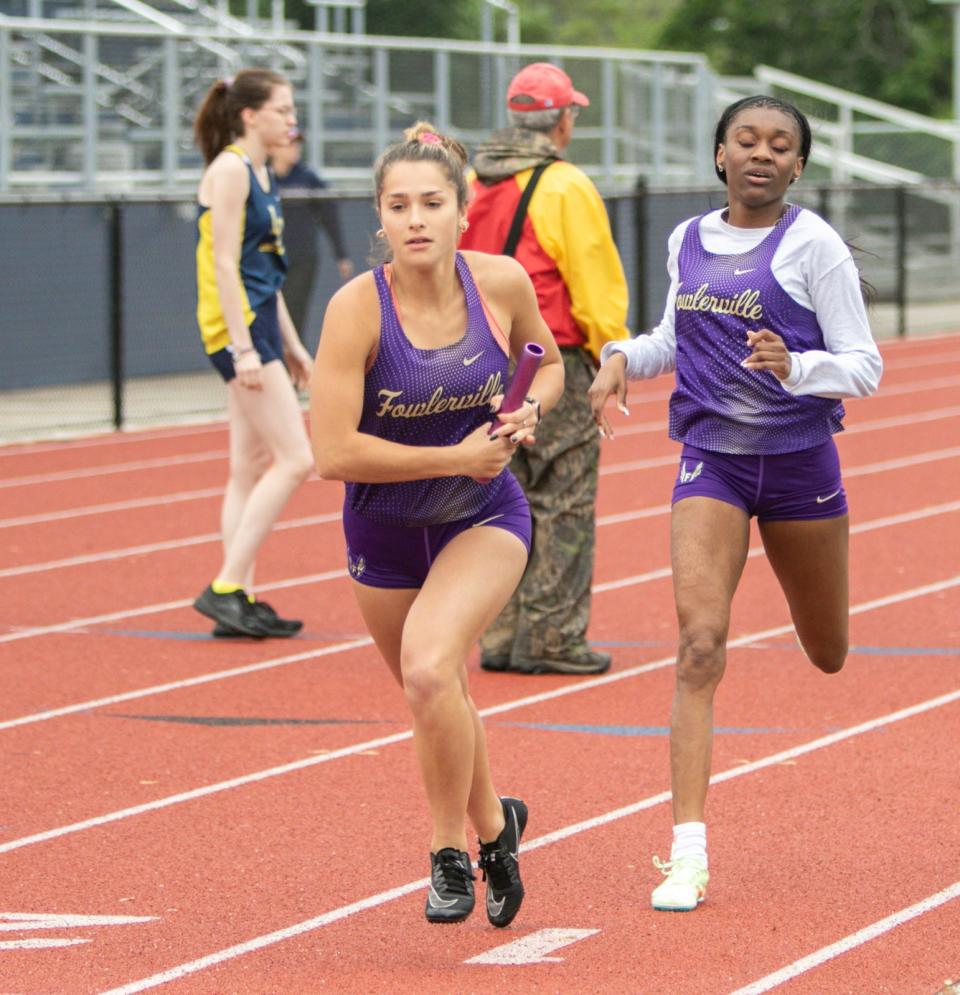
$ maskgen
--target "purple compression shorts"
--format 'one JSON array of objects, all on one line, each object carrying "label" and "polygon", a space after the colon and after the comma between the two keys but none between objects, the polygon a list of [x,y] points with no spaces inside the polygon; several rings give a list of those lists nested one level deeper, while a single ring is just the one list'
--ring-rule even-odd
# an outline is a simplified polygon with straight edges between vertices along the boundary
[{"label": "purple compression shorts", "polygon": [[347,548],[347,564],[351,578],[365,585],[382,588],[418,589],[422,586],[433,562],[447,544],[464,531],[479,526],[492,526],[504,529],[521,539],[529,554],[532,534],[531,519],[527,500],[513,475],[508,472],[495,497],[474,515],[464,519],[430,526],[407,526],[383,525],[355,513],[345,505],[343,511],[343,525]]},{"label": "purple compression shorts", "polygon": [[681,453],[679,472],[673,489],[672,503],[694,496],[713,498],[738,507],[761,521],[833,518],[846,514],[848,510],[835,441],[831,439],[817,446],[796,452],[771,455],[734,455],[711,452],[685,444]]}]

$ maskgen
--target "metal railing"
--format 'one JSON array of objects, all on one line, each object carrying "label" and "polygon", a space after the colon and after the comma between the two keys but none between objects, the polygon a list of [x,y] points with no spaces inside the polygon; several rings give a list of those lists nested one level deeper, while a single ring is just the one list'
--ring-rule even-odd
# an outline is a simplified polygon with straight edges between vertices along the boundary
[{"label": "metal railing", "polygon": [[81,191],[185,190],[196,183],[201,163],[192,141],[191,124],[201,96],[213,80],[246,64],[267,64],[285,73],[292,81],[306,134],[308,161],[342,186],[359,185],[382,148],[416,117],[427,117],[471,146],[505,121],[504,94],[511,75],[526,62],[546,59],[565,66],[581,88],[596,98],[580,117],[572,151],[574,158],[603,183],[630,186],[641,175],[689,183],[707,179],[710,161],[709,134],[713,112],[712,74],[702,55],[332,34],[288,30],[241,37],[234,28],[189,27],[167,14],[170,24],[0,17],[0,119],[11,125],[0,129],[0,191],[55,189]]}]

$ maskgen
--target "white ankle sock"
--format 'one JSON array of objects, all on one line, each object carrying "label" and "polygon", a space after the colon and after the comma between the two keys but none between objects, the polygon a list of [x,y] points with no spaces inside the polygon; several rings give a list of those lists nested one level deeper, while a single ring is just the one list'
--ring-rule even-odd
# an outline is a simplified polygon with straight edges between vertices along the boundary
[{"label": "white ankle sock", "polygon": [[673,841],[671,851],[671,861],[683,857],[693,857],[702,860],[706,866],[707,862],[706,841],[706,827],[704,822],[689,822],[673,825]]}]

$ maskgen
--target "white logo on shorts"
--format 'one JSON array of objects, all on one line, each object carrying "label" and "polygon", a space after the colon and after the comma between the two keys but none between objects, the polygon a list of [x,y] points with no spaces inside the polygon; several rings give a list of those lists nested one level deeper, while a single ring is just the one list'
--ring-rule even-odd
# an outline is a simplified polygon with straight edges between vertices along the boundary
[{"label": "white logo on shorts", "polygon": [[703,467],[703,461],[700,461],[696,466],[693,471],[687,471],[687,465],[684,459],[681,468],[679,478],[680,484],[686,484],[696,479],[701,474]]},{"label": "white logo on shorts", "polygon": [[352,556],[348,549],[347,556],[349,573],[356,578],[361,577],[365,570],[366,565],[365,558],[362,554],[356,557]]},{"label": "white logo on shorts", "polygon": [[816,501],[817,504],[825,503],[840,494],[842,487],[831,493],[825,496],[817,496]]},{"label": "white logo on shorts", "polygon": [[504,517],[502,513],[498,513],[475,523],[470,527],[472,528],[481,526],[486,525],[500,518]]}]

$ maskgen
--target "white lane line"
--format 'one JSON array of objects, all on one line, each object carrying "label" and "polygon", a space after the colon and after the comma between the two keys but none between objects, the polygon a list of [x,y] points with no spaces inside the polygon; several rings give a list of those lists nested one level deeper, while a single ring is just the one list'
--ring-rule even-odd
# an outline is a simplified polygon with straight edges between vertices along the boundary
[{"label": "white lane line", "polygon": [[147,470],[224,459],[228,456],[228,450],[216,450],[206,452],[185,454],[116,464],[46,473],[0,480],[0,488],[8,488],[41,484],[143,470]]},{"label": "white lane line", "polygon": [[[55,633],[80,631],[92,626],[190,606],[193,602],[187,598],[113,613],[44,626],[27,628],[0,635],[0,644]],[[957,501],[851,525],[850,534],[857,534],[892,525],[905,524],[957,510]],[[672,571],[670,567],[660,567],[646,573],[592,585],[592,593],[601,593],[669,577]],[[319,574],[290,578],[259,586],[259,591],[271,591],[340,579],[348,576],[345,570],[340,569]],[[616,524],[639,518],[652,517],[670,512],[667,504],[598,519],[598,525]],[[748,557],[763,555],[762,545],[748,550]]]},{"label": "white lane line", "polygon": [[22,940],[0,941],[0,951],[5,950],[30,949],[59,948],[87,943],[92,941],[82,938],[75,939],[61,938],[27,938]]},{"label": "white lane line", "polygon": [[372,638],[365,636],[313,650],[273,658],[248,665],[212,672],[154,686],[116,694],[6,720],[0,722],[0,731],[49,720],[116,704],[237,677],[352,650],[361,647],[372,645]]},{"label": "white lane line", "polygon": [[[946,448],[843,469],[842,474],[844,478],[904,468],[956,457],[960,454],[960,446]],[[679,457],[679,450],[671,455],[611,464],[600,468],[599,472],[601,476],[629,473],[636,471],[677,464]]]},{"label": "white lane line", "polygon": [[665,456],[656,457],[610,464],[599,467],[599,476],[606,476],[632,472],[666,466],[677,466],[679,454],[679,447],[677,451]]},{"label": "white lane line", "polygon": [[933,365],[940,366],[946,366],[951,363],[960,363],[960,353],[954,352],[947,352],[934,355],[909,358],[896,359],[889,363],[884,363],[884,373]]},{"label": "white lane line", "polygon": [[0,457],[14,457],[28,455],[49,454],[80,449],[105,449],[109,446],[147,443],[157,440],[163,440],[207,434],[227,434],[227,424],[221,418],[211,421],[163,429],[136,430],[129,432],[110,432],[91,438],[74,438],[39,442],[26,444],[10,443],[4,448],[0,448]]},{"label": "white lane line", "polygon": [[[10,518],[0,520],[0,529],[67,520],[77,517],[157,506],[178,502],[221,496],[223,488],[218,487],[101,504]],[[960,405],[928,411],[913,415],[869,420],[848,425],[841,436],[900,427],[905,425],[940,420],[960,415]],[[666,465],[676,456],[657,458],[651,463],[640,462],[608,464],[600,469],[600,474],[628,472]],[[617,436],[624,436],[665,430],[666,422],[661,420],[630,424],[617,427]],[[324,483],[320,478],[314,476],[308,479],[307,484]],[[950,382],[960,384],[960,377]]]},{"label": "white lane line", "polygon": [[877,342],[882,352],[888,351],[895,352],[925,352],[928,343],[951,345],[956,341],[956,332],[943,330],[927,335],[923,334],[919,335],[890,338]]},{"label": "white lane line", "polygon": [[213,488],[209,488],[86,506],[70,509],[4,519],[0,519],[0,529],[27,526],[84,517],[99,514],[153,507],[222,496],[224,491],[223,485]]},{"label": "white lane line", "polygon": [[[221,534],[217,532],[104,551],[56,560],[0,569],[1,579],[81,566],[207,544],[221,542]],[[891,471],[960,457],[960,447],[955,447],[852,467],[843,473],[844,479]],[[342,512],[333,512],[320,515],[282,521],[274,525],[274,532],[337,522],[342,518]],[[597,519],[597,524],[602,526],[654,516],[670,511],[669,505],[661,505],[612,516],[603,516]],[[676,455],[655,461],[657,466],[676,463]],[[636,464],[614,464],[614,468],[631,466],[636,469]],[[621,472],[612,468],[609,472]]]},{"label": "white lane line", "polygon": [[[847,425],[844,432],[839,436],[890,429],[901,428],[908,424],[924,423],[952,418],[960,416],[960,406],[952,406],[920,412],[864,421]],[[885,392],[886,396],[915,392],[921,390],[945,389],[960,386],[960,376],[935,381],[890,387]],[[615,430],[616,437],[666,431],[667,423],[665,419],[660,420],[618,425]]]},{"label": "white lane line", "polygon": [[[406,731],[333,750],[328,753],[312,756],[155,800],[0,844],[0,854],[80,832],[100,826],[290,773],[413,738],[411,729]],[[647,664],[590,679],[580,679],[575,683],[479,710],[482,717],[500,714],[627,679],[674,665],[676,656],[669,656]],[[952,578],[876,599],[851,607],[852,615],[900,603],[960,585],[960,574]],[[794,631],[792,625],[783,625],[729,640],[727,647],[745,646]],[[960,697],[959,691],[933,700],[935,705],[914,706],[922,711],[929,707],[936,707]],[[833,742],[843,732],[813,742]],[[907,711],[892,714],[903,718]]]},{"label": "white lane line", "polygon": [[153,921],[158,917],[150,916],[129,916],[47,913],[28,913],[0,912],[0,931],[10,931],[77,928],[118,925],[137,924]]},{"label": "white lane line", "polygon": [[650,506],[630,511],[596,517],[596,526],[601,527],[663,515],[669,514],[672,508],[668,503],[663,505]]},{"label": "white lane line", "polygon": [[464,964],[498,965],[524,965],[546,963],[561,963],[563,958],[548,955],[559,949],[599,933],[600,929],[545,928],[511,942],[505,943],[465,961]]},{"label": "white lane line", "polygon": [[[901,428],[908,424],[924,423],[954,418],[960,415],[960,406],[951,406],[908,415],[901,415],[852,423],[846,426],[845,431],[838,438],[842,438],[846,435]],[[618,425],[615,430],[616,438],[627,436],[665,431],[667,426],[666,420],[660,420]],[[948,387],[960,386],[960,376],[943,383],[938,382],[935,386]],[[902,391],[897,388],[889,388],[888,395],[912,392],[919,388],[910,384],[911,389]]]},{"label": "white lane line", "polygon": [[846,953],[909,921],[935,909],[960,896],[960,881],[943,890],[812,953],[779,970],[735,991],[730,995],[760,995],[836,957]]},{"label": "white lane line", "polygon": [[[0,529],[63,521],[93,515],[161,506],[169,504],[212,498],[222,498],[224,487],[220,485],[216,487],[153,496],[52,511],[31,515],[0,519]],[[312,475],[302,486],[320,483],[326,483],[318,477]]]},{"label": "white lane line", "polygon": [[[129,995],[195,974],[221,963],[320,928],[385,904],[425,887],[430,879],[423,878],[380,893],[324,914],[224,949],[153,975],[106,991],[101,995]],[[960,700],[960,691],[929,700],[792,748],[754,762],[727,770],[711,778],[711,783],[721,783],[794,758]],[[528,852],[612,823],[668,801],[671,794],[667,791],[603,814],[560,829],[523,844],[522,851]]]},{"label": "white lane line", "polygon": [[[228,450],[215,450],[199,453],[192,453],[85,468],[16,477],[0,481],[0,488],[10,488],[152,469],[228,458]],[[960,410],[956,408],[943,408],[932,411],[880,419],[875,424],[878,429],[899,427],[925,421],[951,417]],[[889,386],[882,396],[890,396],[922,392],[960,385],[960,377],[950,377]],[[624,426],[617,428],[617,435],[628,435],[649,432],[665,427],[665,421],[661,419],[656,421]],[[639,396],[631,396],[628,402],[638,404],[669,399],[672,390],[661,392],[645,392]],[[849,426],[846,431],[869,431],[875,423],[867,421]]]},{"label": "white lane line", "polygon": [[[99,552],[56,560],[18,566],[0,570],[0,579],[48,571],[173,550],[211,543],[220,543],[222,539],[221,532],[216,532]],[[337,522],[341,521],[342,513],[340,511],[277,522],[273,527],[274,532]]]},{"label": "white lane line", "polygon": [[[907,424],[911,425],[953,418],[960,416],[960,406],[952,406],[938,409],[934,409],[916,413],[912,413],[908,416],[897,416],[854,423],[847,427],[839,437],[841,438],[845,435],[902,428]],[[957,385],[960,385],[960,378],[957,378]]]},{"label": "white lane line", "polygon": [[901,469],[960,457],[960,447],[952,447],[944,449],[857,466],[844,470],[842,474],[844,478],[861,476]]},{"label": "white lane line", "polygon": [[[871,396],[882,398],[898,395],[909,394],[931,390],[946,389],[960,385],[960,377],[954,376],[935,378],[885,385],[882,381],[880,387],[876,394]],[[851,399],[859,402],[865,399]],[[941,365],[938,360],[937,365]]]},{"label": "white lane line", "polygon": [[[0,644],[49,634],[83,630],[91,626],[154,614],[192,606],[193,598],[182,599],[57,623],[51,625],[32,627],[0,635]],[[343,578],[349,576],[345,568],[331,571],[298,577],[257,585],[257,592],[267,592]]]},{"label": "white lane line", "polygon": [[[929,518],[960,511],[960,500],[941,504],[851,525],[849,530],[851,535],[861,534],[892,526],[911,523]],[[602,593],[670,577],[673,570],[669,567],[661,567],[648,572],[596,584],[591,589],[591,593]],[[762,545],[756,545],[748,548],[747,559],[766,555]],[[634,513],[626,513],[614,517],[619,522],[628,520]],[[636,514],[636,517],[650,517],[650,514]],[[662,506],[665,513],[669,512],[669,506]],[[652,513],[657,509],[644,509],[645,512]]]},{"label": "white lane line", "polygon": [[[313,657],[315,650],[252,665],[129,692],[118,695],[31,714],[14,719],[0,721],[0,731],[88,710],[103,705],[145,697],[174,690],[194,684],[226,679]],[[857,524],[851,527],[851,534],[863,533],[895,525],[903,524],[960,510],[960,501],[924,508]],[[592,593],[598,594],[669,577],[672,571],[668,566],[617,580],[593,585]],[[261,588],[265,590],[343,578],[347,572],[340,570],[307,578],[294,578]],[[112,616],[102,616],[68,624],[67,631],[75,631],[106,620],[117,621],[116,613]],[[756,546],[748,550],[748,557],[763,555],[762,546]],[[168,610],[172,604],[185,607],[190,601],[154,606],[157,610]],[[360,642],[340,644],[348,649],[371,642],[366,638]],[[10,638],[0,637],[0,642],[11,641],[13,637],[31,634],[10,633]],[[139,609],[126,613],[127,618],[144,610]],[[318,652],[322,654],[330,652],[328,648]],[[664,513],[670,509],[666,506],[662,506]],[[792,627],[788,626],[782,631],[790,631]],[[646,509],[655,513],[659,509]]]}]

